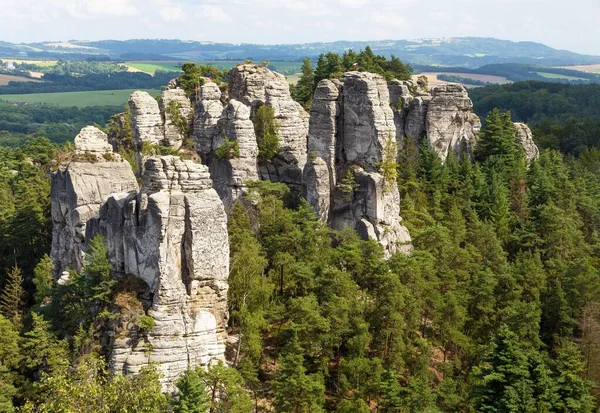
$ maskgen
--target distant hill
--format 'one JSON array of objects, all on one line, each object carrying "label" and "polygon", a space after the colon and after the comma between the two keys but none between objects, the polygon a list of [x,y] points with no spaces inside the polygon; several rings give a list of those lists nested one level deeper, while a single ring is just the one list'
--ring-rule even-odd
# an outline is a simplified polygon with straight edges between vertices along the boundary
[{"label": "distant hill", "polygon": [[369,45],[376,53],[388,56],[393,54],[404,61],[419,65],[442,66],[457,66],[473,68],[491,64],[508,63],[534,64],[544,66],[568,66],[600,63],[600,56],[583,55],[564,50],[558,50],[539,43],[525,41],[516,42],[491,38],[466,37],[462,38],[437,38],[409,40],[357,41],[342,41],[321,43],[266,45],[254,44],[235,44],[162,39],[140,39],[121,41],[111,40],[91,41],[48,42],[25,44],[14,44],[0,41],[0,56],[11,57],[22,56],[44,58],[80,59],[87,56],[106,57],[125,60],[205,60],[299,60],[306,57],[315,58],[320,54],[331,51],[341,53],[348,49],[359,50]]}]

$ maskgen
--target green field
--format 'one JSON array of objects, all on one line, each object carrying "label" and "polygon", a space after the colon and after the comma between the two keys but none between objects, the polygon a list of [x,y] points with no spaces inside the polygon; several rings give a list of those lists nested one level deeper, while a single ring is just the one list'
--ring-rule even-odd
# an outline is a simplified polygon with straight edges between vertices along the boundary
[{"label": "green field", "polygon": [[558,74],[543,72],[535,72],[539,75],[545,78],[552,79],[557,79],[578,80],[586,80],[585,78],[570,76],[566,75]]},{"label": "green field", "polygon": [[[179,71],[181,64],[187,62],[184,60],[179,61],[173,61],[161,62],[157,61],[135,62],[129,62],[125,63],[127,66],[140,71],[153,74],[158,70],[167,71]],[[274,67],[277,71],[285,74],[296,73],[300,71],[302,64],[301,62],[277,61],[271,61],[270,65]],[[243,61],[221,61],[212,60],[208,61],[196,61],[195,63],[214,66],[220,69],[230,69]],[[254,63],[263,63],[258,61]]]},{"label": "green field", "polygon": [[[75,106],[79,107],[94,106],[114,106],[123,105],[127,102],[129,95],[136,90],[117,90],[74,92],[50,93],[10,95],[0,95],[0,101],[18,102],[22,102],[30,104],[39,103],[70,107]],[[160,90],[146,90],[150,95],[155,96],[160,93]]]}]

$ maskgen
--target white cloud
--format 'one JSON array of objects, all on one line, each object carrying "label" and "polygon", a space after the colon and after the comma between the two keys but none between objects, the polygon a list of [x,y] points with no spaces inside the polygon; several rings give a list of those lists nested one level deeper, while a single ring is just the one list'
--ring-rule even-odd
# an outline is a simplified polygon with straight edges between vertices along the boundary
[{"label": "white cloud", "polygon": [[186,21],[186,16],[184,11],[181,6],[176,5],[174,6],[167,6],[160,9],[160,15],[163,20],[167,22],[182,22]]},{"label": "white cloud", "polygon": [[233,18],[221,7],[212,5],[204,5],[196,7],[194,14],[196,18],[205,19],[208,21],[202,23],[210,24],[211,23],[229,23],[233,22]]}]

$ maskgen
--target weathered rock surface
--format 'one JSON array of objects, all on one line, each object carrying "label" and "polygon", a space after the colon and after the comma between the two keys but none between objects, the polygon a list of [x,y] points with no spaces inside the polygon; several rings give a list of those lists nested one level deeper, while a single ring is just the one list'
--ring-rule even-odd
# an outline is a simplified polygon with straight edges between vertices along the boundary
[{"label": "weathered rock surface", "polygon": [[306,144],[308,129],[308,115],[299,103],[294,101],[291,97],[285,77],[262,66],[249,64],[235,66],[229,73],[229,98],[240,101],[251,108],[251,120],[255,118],[256,110],[262,105],[267,104],[273,107],[276,120],[279,126],[278,135],[280,146],[279,155],[274,159],[272,164],[261,165],[260,169],[262,178],[286,183],[299,186],[302,184],[302,172],[307,159]]},{"label": "weathered rock surface", "polygon": [[160,103],[160,110],[164,117],[164,137],[162,140],[161,144],[171,147],[175,149],[180,149],[185,138],[185,131],[182,131],[174,122],[170,107],[174,107],[175,109],[183,119],[188,120],[192,110],[191,104],[183,89],[177,88],[172,89],[167,89],[162,92],[162,97]]},{"label": "weathered rock surface", "polygon": [[217,124],[223,113],[223,105],[220,101],[221,96],[221,92],[216,84],[212,82],[208,82],[203,85],[200,90],[200,98],[196,105],[194,123],[194,129],[193,133],[194,139],[197,144],[197,149],[204,162],[208,162],[207,159],[212,153],[213,149],[213,141],[218,132]]},{"label": "weathered rock surface", "polygon": [[405,137],[413,140],[418,146],[425,140],[438,154],[441,160],[444,162],[450,152],[471,154],[477,139],[481,124],[479,119],[472,111],[472,103],[464,86],[451,84],[434,87],[429,93],[422,88],[409,81],[401,82],[393,79],[388,86],[391,97],[391,107],[394,112],[397,138],[400,144]]},{"label": "weathered rock surface", "polygon": [[226,137],[230,142],[236,142],[239,150],[238,156],[228,159],[220,159],[215,155],[211,156],[209,165],[215,188],[228,208],[243,194],[247,181],[259,179],[257,164],[258,148],[253,123],[250,119],[250,108],[233,98],[224,109],[217,126],[217,132],[213,138],[213,154],[220,145],[224,145]]},{"label": "weathered rock surface", "polygon": [[79,134],[75,137],[74,142],[76,150],[76,153],[86,153],[97,154],[112,153],[112,146],[109,144],[107,135],[99,129],[93,126],[87,126],[82,129]]},{"label": "weathered rock surface", "polygon": [[539,156],[539,150],[533,139],[533,135],[530,129],[526,124],[522,123],[514,123],[516,129],[516,133],[515,137],[518,143],[523,147],[527,160],[527,161],[531,161]]},{"label": "weathered rock surface", "polygon": [[[304,170],[306,196],[320,218],[328,221],[333,228],[342,229],[347,226],[357,229],[363,238],[375,239],[382,245],[387,256],[399,251],[407,252],[411,250],[409,232],[401,225],[399,192],[394,178],[385,179],[380,172],[380,163],[386,160],[395,161],[396,128],[387,85],[383,77],[372,73],[350,72],[344,74],[337,84],[329,80],[319,82],[311,107],[309,134],[309,160]],[[354,189],[345,181],[349,175],[354,182]]]},{"label": "weathered rock surface", "polygon": [[432,89],[432,98],[428,106],[426,124],[428,141],[444,162],[451,150],[460,153],[472,153],[472,149],[476,142],[481,125],[479,119],[472,111],[473,106],[465,88],[460,85],[442,85]]},{"label": "weathered rock surface", "polygon": [[117,154],[113,154],[105,133],[93,127],[85,127],[75,140],[76,153],[73,160],[52,175],[51,208],[53,223],[53,235],[51,257],[54,263],[54,274],[57,278],[66,269],[82,270],[85,245],[85,234],[87,222],[98,213],[101,204],[108,198],[111,193],[137,191],[138,186],[130,165]]},{"label": "weathered rock surface", "polygon": [[141,192],[133,194],[121,193],[111,195],[101,208],[99,216],[91,221],[87,233],[88,240],[99,232],[106,238],[110,262],[114,272],[139,277],[145,282],[151,294],[152,304],[148,313],[156,322],[156,326],[144,334],[135,333],[115,335],[110,362],[111,370],[122,372],[138,372],[140,368],[154,362],[163,374],[163,383],[167,389],[189,367],[207,365],[212,359],[224,359],[227,317],[227,279],[229,271],[229,248],[225,209],[212,185],[207,167],[190,161],[183,161],[177,157],[149,158],[146,162]]},{"label": "weathered rock surface", "polygon": [[140,148],[143,142],[147,142],[151,144],[161,144],[164,138],[164,124],[158,102],[146,92],[142,91],[135,91],[129,98],[128,103],[130,110],[130,116],[132,135],[136,147]]}]

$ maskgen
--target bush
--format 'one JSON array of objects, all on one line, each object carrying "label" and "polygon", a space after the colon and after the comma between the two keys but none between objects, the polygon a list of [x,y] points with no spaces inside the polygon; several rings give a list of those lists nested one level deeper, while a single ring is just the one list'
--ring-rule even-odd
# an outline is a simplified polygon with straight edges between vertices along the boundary
[{"label": "bush", "polygon": [[239,158],[240,154],[239,145],[237,140],[230,140],[227,138],[225,138],[224,142],[216,148],[215,153],[219,160],[223,161],[235,158]]}]

